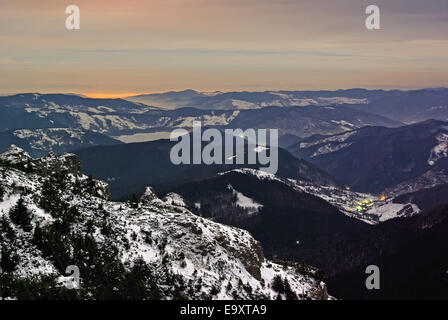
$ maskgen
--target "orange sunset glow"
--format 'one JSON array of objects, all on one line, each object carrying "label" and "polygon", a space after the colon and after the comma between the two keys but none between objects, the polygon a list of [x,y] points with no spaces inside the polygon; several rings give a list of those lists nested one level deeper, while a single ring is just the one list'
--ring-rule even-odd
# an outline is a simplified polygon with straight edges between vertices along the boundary
[{"label": "orange sunset glow", "polygon": [[137,95],[144,94],[144,93],[133,92],[129,92],[127,93],[83,93],[82,95],[89,98],[102,99],[117,99],[124,98]]}]

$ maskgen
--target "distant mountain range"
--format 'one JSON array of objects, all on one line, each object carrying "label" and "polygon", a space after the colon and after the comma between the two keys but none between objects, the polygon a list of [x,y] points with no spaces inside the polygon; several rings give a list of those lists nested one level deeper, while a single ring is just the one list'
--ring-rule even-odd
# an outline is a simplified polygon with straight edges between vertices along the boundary
[{"label": "distant mountain range", "polygon": [[356,190],[371,192],[380,192],[386,189],[388,193],[396,194],[410,192],[420,189],[424,186],[430,187],[439,184],[448,183],[448,122],[430,120],[423,122],[397,128],[373,127],[369,126],[335,135],[325,136],[314,136],[303,140],[287,148],[294,156],[308,160],[327,172],[340,181]]},{"label": "distant mountain range", "polygon": [[127,130],[133,130],[147,127],[138,119],[138,115],[150,110],[158,110],[155,108],[119,99],[95,99],[87,98],[75,95],[59,94],[47,94],[43,95],[35,93],[33,94],[22,94],[0,97],[0,131],[16,129],[55,128],[78,128],[97,132],[110,134]]},{"label": "distant mountain range", "polygon": [[102,134],[90,131],[86,131],[81,129],[61,128],[47,128],[45,129],[29,129],[11,130],[0,133],[0,153],[5,151],[13,144],[23,149],[34,157],[42,157],[46,155],[50,152],[54,152],[56,154],[60,154],[87,147],[99,145],[113,145],[123,143],[119,141]]},{"label": "distant mountain range", "polygon": [[[287,147],[292,154],[313,163],[342,183],[361,191],[377,193],[389,188],[399,188],[403,190],[393,190],[394,194],[407,193],[419,190],[421,185],[429,185],[435,178],[440,184],[448,181],[444,165],[446,141],[445,123],[431,121],[406,127],[400,122],[371,112],[382,113],[379,102],[384,102],[392,96],[398,101],[403,98],[413,97],[420,108],[409,106],[402,113],[418,115],[425,111],[424,100],[429,104],[442,102],[446,89],[425,89],[413,91],[393,91],[353,89],[336,91],[319,91],[318,95],[328,99],[335,96],[368,100],[370,104],[335,104],[323,106],[317,105],[286,107],[275,107],[269,106],[246,110],[204,110],[189,107],[172,110],[166,110],[120,99],[92,99],[74,95],[52,94],[22,94],[0,97],[0,130],[2,137],[0,148],[6,149],[10,144],[16,144],[37,157],[52,151],[58,153],[79,149],[89,146],[118,144],[116,137],[141,133],[169,132],[176,128],[191,129],[194,121],[201,121],[204,127],[253,129],[278,128],[280,133],[280,146]],[[104,169],[96,169],[97,165],[89,163],[86,169],[92,173],[101,172],[100,179],[143,180],[141,175],[126,178],[115,171],[111,174]],[[239,96],[255,99],[256,93],[243,93]],[[216,173],[216,169],[200,168],[200,172]],[[225,94],[200,94],[211,99]],[[314,92],[296,92],[298,96],[304,97]],[[191,97],[198,94],[189,90],[183,93]],[[171,98],[176,100],[180,93],[170,93]],[[92,163],[104,162],[100,157]],[[168,168],[171,173],[181,169]],[[279,96],[271,92],[263,94]],[[397,108],[403,108],[402,104],[397,104]],[[158,171],[151,176],[158,177]],[[195,175],[190,172],[185,175]]]},{"label": "distant mountain range", "polygon": [[346,106],[330,107],[310,106],[304,107],[294,107],[288,108],[270,107],[254,110],[241,110],[238,115],[228,126],[232,128],[240,128],[244,129],[251,128],[278,128],[280,135],[288,134],[303,138],[318,134],[330,134],[339,133],[370,125],[390,127],[397,127],[403,125],[402,123],[388,119],[384,117],[353,109]]},{"label": "distant mountain range", "polygon": [[[244,126],[247,122],[247,118],[257,118],[260,125],[268,125],[279,128],[282,133],[305,137],[315,134],[331,134],[368,125],[395,127],[404,123],[413,123],[431,119],[446,121],[448,117],[448,89],[424,89],[408,91],[392,90],[375,90],[355,89],[331,91],[285,91],[209,93],[202,93],[191,90],[131,97],[127,100],[119,99],[94,99],[72,94],[45,94],[31,93],[0,97],[0,131],[16,129],[55,128],[80,128],[110,135],[119,135],[166,130],[178,127],[191,127],[192,120],[199,120],[210,126]],[[267,122],[266,116],[273,116],[273,121]],[[175,107],[176,110],[164,110],[165,107]],[[291,122],[301,120],[294,128]]]},{"label": "distant mountain range", "polygon": [[191,90],[134,96],[126,99],[130,101],[139,102],[166,108],[193,107],[208,110],[237,110],[256,109],[275,106],[280,107],[303,106],[328,106],[347,105],[353,108],[386,117],[400,122],[411,123],[432,119],[448,121],[448,88],[432,88],[406,91],[402,90],[377,90],[355,89],[328,91],[276,91],[254,92],[220,92],[204,93]]},{"label": "distant mountain range", "polygon": [[23,129],[52,128],[65,128],[80,129],[105,134],[112,137],[126,136],[141,133],[169,132],[176,128],[192,128],[193,121],[201,121],[203,126],[226,128],[278,128],[281,134],[287,134],[300,137],[307,137],[314,134],[332,134],[362,127],[366,125],[386,126],[395,127],[403,123],[391,120],[381,116],[344,106],[296,106],[288,108],[268,107],[262,109],[238,110],[207,110],[201,109],[197,106],[170,110],[165,110],[120,99],[92,99],[74,95],[52,94],[20,94],[16,95],[0,97],[0,131]]},{"label": "distant mountain range", "polygon": [[335,92],[325,91],[312,92],[308,91],[276,91],[254,92],[199,92],[192,90],[184,90],[186,91],[149,94],[133,96],[126,99],[130,101],[144,103],[172,109],[186,107],[193,107],[206,110],[213,110],[217,109],[224,110],[234,110],[255,109],[275,106],[279,107],[302,106],[318,105],[322,106],[329,105],[367,103],[369,100],[348,97],[344,90],[340,94]]},{"label": "distant mountain range", "polygon": [[[4,149],[14,143],[37,157],[51,151],[59,153],[96,145],[116,145],[120,136],[130,136],[141,133],[169,132],[177,128],[191,129],[194,121],[201,121],[204,127],[253,129],[278,128],[280,133],[280,146],[287,147],[293,155],[313,163],[342,183],[361,191],[378,193],[386,189],[394,194],[408,193],[419,190],[421,185],[442,184],[448,181],[445,164],[446,144],[446,123],[430,121],[405,127],[401,122],[379,114],[395,107],[382,109],[380,103],[385,103],[394,97],[397,108],[402,110],[399,114],[418,117],[427,111],[436,110],[443,113],[443,108],[429,109],[423,106],[443,102],[446,89],[426,89],[411,91],[393,91],[353,89],[335,91],[295,92],[298,98],[316,94],[332,102],[328,105],[310,105],[287,107],[260,106],[260,108],[244,110],[204,110],[192,107],[168,110],[119,99],[92,99],[75,95],[53,94],[22,94],[0,97],[0,130],[2,138],[0,148]],[[143,180],[141,175],[126,178],[116,171],[112,174],[92,164],[85,164],[91,173],[101,172],[100,179]],[[336,104],[329,98],[338,96],[353,99],[367,99],[360,104]],[[179,94],[197,98],[198,93],[188,91],[181,93],[169,93],[170,99],[178,99]],[[256,93],[239,92],[239,98],[256,99]],[[199,94],[209,99],[232,93]],[[259,102],[268,96],[280,97],[278,93],[265,92],[259,98]],[[216,169],[200,168],[200,172],[216,173]],[[414,100],[405,108],[400,99]],[[101,157],[95,160],[91,157],[93,163],[103,163]],[[168,168],[171,173],[181,169]],[[154,178],[161,173],[155,171]],[[186,175],[194,175],[190,171]]]}]

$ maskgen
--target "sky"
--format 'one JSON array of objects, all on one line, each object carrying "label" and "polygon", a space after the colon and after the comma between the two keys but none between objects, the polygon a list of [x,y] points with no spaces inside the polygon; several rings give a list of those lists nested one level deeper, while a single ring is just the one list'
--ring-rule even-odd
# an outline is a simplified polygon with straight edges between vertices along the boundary
[{"label": "sky", "polygon": [[[0,0],[0,95],[22,92],[60,93],[80,93],[95,97],[118,97],[136,94],[188,89],[203,91],[239,91],[340,89],[356,87],[389,89],[396,88],[404,89],[448,86],[448,0],[438,0],[206,0]],[[365,26],[366,6],[376,4],[381,10],[381,30],[367,30]],[[81,30],[66,30],[66,6],[75,4],[80,8]]]}]

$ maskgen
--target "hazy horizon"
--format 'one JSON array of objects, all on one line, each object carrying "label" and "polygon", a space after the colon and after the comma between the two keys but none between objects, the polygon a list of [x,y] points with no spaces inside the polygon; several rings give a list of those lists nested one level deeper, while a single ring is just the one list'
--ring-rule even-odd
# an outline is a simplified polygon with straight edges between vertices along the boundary
[{"label": "hazy horizon", "polygon": [[358,87],[334,89],[316,89],[308,90],[304,89],[288,90],[279,89],[253,90],[222,90],[204,91],[190,88],[175,90],[135,93],[130,95],[101,93],[97,94],[94,93],[90,94],[70,92],[22,92],[4,93],[0,93],[0,96],[10,96],[24,94],[39,94],[43,95],[52,94],[61,94],[82,96],[87,98],[102,99],[123,99],[141,95],[146,95],[163,94],[173,92],[180,93],[178,92],[193,91],[200,93],[222,93],[245,92],[295,92],[308,91],[312,92],[327,91],[333,92],[351,90],[357,89],[373,91],[377,90],[388,91],[409,91],[420,90],[443,89],[448,89],[448,87],[442,86],[438,87],[427,87],[405,88],[364,88]]},{"label": "hazy horizon", "polygon": [[193,91],[200,93],[222,93],[245,92],[295,92],[308,91],[312,92],[327,91],[334,92],[358,89],[372,91],[378,90],[387,91],[409,91],[420,90],[443,89],[448,89],[448,86],[436,86],[434,87],[399,88],[374,88],[356,87],[333,89],[313,89],[309,90],[303,89],[294,89],[290,90],[276,89],[252,90],[219,90],[207,91],[188,88],[176,90],[172,90],[148,92],[144,92],[127,95],[125,94],[92,93],[88,94],[84,93],[68,92],[43,92],[39,91],[31,92],[22,92],[0,93],[0,96],[10,96],[22,94],[39,94],[43,95],[52,94],[61,94],[82,96],[87,98],[104,99],[123,99],[141,95],[146,95],[163,94],[173,92],[180,93],[178,92]]}]

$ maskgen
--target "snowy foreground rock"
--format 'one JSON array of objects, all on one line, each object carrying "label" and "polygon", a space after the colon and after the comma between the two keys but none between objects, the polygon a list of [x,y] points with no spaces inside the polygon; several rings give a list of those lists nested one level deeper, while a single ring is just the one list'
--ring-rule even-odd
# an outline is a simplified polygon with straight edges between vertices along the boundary
[{"label": "snowy foreground rock", "polygon": [[[0,191],[1,297],[12,299],[46,298],[53,299],[233,299],[328,299],[326,288],[317,270],[309,266],[283,262],[274,263],[265,259],[260,244],[246,231],[212,222],[191,213],[180,196],[172,193],[160,200],[151,188],[147,189],[139,202],[118,203],[109,201],[107,184],[92,179],[82,174],[79,162],[74,155],[54,156],[33,160],[21,149],[13,147],[0,157]],[[67,267],[79,269],[79,288],[71,289],[76,279],[66,273]]]}]

